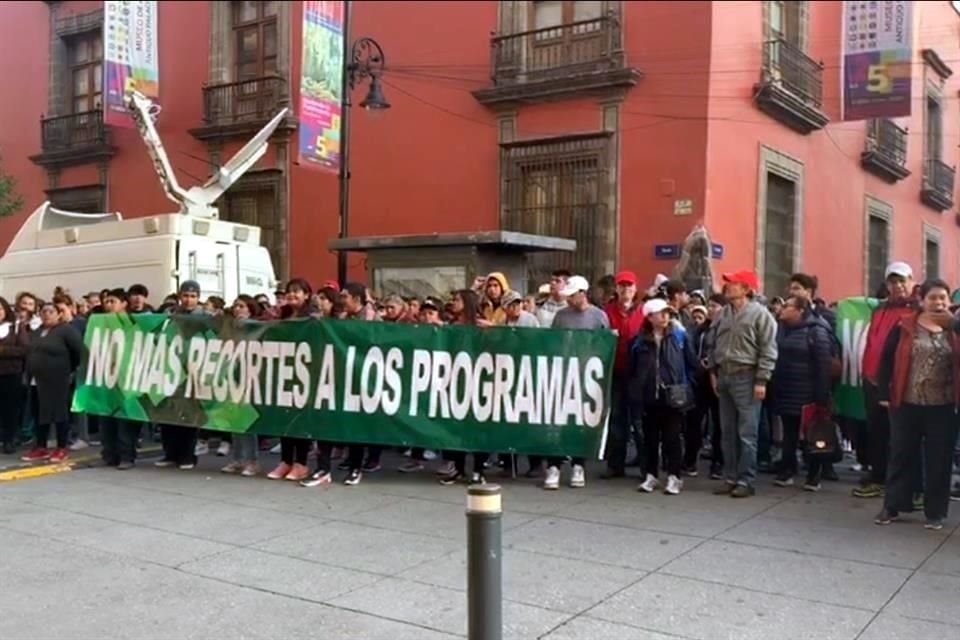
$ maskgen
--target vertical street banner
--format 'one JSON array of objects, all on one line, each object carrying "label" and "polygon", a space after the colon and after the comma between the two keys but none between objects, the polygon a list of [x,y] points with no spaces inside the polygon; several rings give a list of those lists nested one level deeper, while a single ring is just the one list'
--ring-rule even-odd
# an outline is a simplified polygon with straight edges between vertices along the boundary
[{"label": "vertical street banner", "polygon": [[837,414],[851,419],[864,420],[865,416],[862,371],[862,361],[872,314],[878,303],[877,299],[862,297],[855,297],[841,300],[837,307],[836,328],[837,336],[842,349],[842,374],[834,389],[834,406]]},{"label": "vertical street banner", "polygon": [[154,0],[106,0],[104,4],[104,98],[105,120],[106,124],[133,128],[135,125],[125,106],[126,96],[133,91],[138,91],[152,99],[159,98],[158,28],[158,3]]},{"label": "vertical street banner", "polygon": [[909,0],[844,0],[842,35],[843,59],[842,88],[843,96],[843,120],[861,120],[873,118],[892,118],[910,116],[911,109],[913,2]]},{"label": "vertical street banner", "polygon": [[299,118],[299,157],[302,164],[336,172],[340,165],[342,97],[342,86],[344,59],[344,44],[343,31],[345,4],[344,0],[306,0],[303,5],[302,43]]}]

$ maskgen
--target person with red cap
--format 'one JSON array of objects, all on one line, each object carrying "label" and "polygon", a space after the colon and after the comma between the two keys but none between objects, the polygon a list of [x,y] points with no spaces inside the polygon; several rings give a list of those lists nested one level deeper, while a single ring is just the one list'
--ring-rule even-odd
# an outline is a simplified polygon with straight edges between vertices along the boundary
[{"label": "person with red cap", "polygon": [[719,398],[725,482],[715,493],[740,498],[755,494],[754,484],[757,473],[757,447],[760,410],[777,361],[776,322],[766,307],[754,301],[753,296],[759,288],[759,279],[751,270],[723,274],[724,293],[729,303],[723,310],[717,320],[716,341],[710,360],[711,380]]},{"label": "person with red cap", "polygon": [[607,462],[607,471],[604,475],[605,478],[625,477],[627,445],[635,423],[634,417],[631,412],[627,389],[630,370],[630,347],[643,326],[644,319],[643,306],[638,296],[637,277],[633,271],[624,270],[616,274],[615,279],[617,296],[615,300],[605,305],[604,310],[608,318],[610,327],[617,335],[617,347],[612,384],[612,413],[610,423],[610,435],[605,455]]}]

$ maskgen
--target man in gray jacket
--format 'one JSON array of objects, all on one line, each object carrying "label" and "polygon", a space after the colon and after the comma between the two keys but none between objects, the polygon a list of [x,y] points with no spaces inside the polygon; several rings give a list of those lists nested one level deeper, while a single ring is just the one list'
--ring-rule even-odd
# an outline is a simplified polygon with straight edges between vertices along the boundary
[{"label": "man in gray jacket", "polygon": [[716,321],[716,343],[711,355],[711,381],[719,398],[725,484],[714,493],[736,497],[747,497],[755,494],[754,483],[757,473],[757,451],[758,427],[762,403],[777,360],[776,321],[766,308],[751,299],[759,287],[758,276],[748,270],[723,275],[724,291],[729,303]]}]

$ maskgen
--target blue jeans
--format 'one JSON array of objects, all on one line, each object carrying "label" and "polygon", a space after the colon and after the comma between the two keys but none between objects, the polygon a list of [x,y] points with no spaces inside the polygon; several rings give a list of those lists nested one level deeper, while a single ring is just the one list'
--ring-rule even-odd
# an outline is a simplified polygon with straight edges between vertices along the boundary
[{"label": "blue jeans", "polygon": [[232,434],[232,442],[231,451],[234,462],[242,463],[256,463],[258,458],[258,438],[256,434],[248,433],[238,434]]},{"label": "blue jeans", "polygon": [[758,429],[762,402],[755,399],[754,394],[755,377],[752,370],[729,374],[720,374],[718,380],[719,402],[724,462],[724,475],[727,483],[753,486],[757,473],[757,457]]}]

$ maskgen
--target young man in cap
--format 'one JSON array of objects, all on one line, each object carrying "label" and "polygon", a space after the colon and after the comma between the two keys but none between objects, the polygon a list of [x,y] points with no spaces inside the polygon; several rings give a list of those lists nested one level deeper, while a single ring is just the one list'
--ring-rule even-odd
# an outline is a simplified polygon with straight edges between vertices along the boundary
[{"label": "young man in cap", "polygon": [[607,461],[607,470],[603,478],[625,477],[627,445],[632,432],[639,430],[639,416],[634,416],[631,410],[627,392],[627,385],[630,373],[630,347],[643,325],[644,317],[642,303],[638,295],[637,278],[634,272],[625,270],[615,275],[617,295],[615,300],[607,304],[604,308],[610,327],[617,335],[617,347],[612,384],[612,396],[609,438],[605,457]]},{"label": "young man in cap", "polygon": [[711,355],[711,381],[719,396],[721,427],[722,431],[725,483],[714,493],[740,498],[755,494],[754,484],[757,472],[757,447],[760,412],[777,359],[776,321],[764,306],[752,300],[759,287],[758,275],[748,270],[723,275],[724,293],[729,303],[717,318],[716,343]]},{"label": "young man in cap", "polygon": [[[161,468],[176,466],[182,470],[189,470],[195,467],[197,459],[195,453],[197,434],[197,428],[176,425],[161,425],[161,440],[165,456],[154,465]],[[178,296],[178,306],[171,311],[175,315],[206,315],[200,300],[201,290],[199,284],[193,280],[186,280],[180,284]]]},{"label": "young man in cap", "polygon": [[539,328],[539,323],[536,317],[523,309],[523,297],[516,291],[510,290],[503,295],[502,304],[505,314],[505,326]]},{"label": "young man in cap", "polygon": [[[606,314],[591,303],[589,297],[590,283],[582,276],[571,276],[563,293],[567,296],[568,306],[557,313],[553,321],[552,329],[593,330],[610,330],[609,321]],[[560,468],[563,463],[563,458],[555,457],[549,459],[544,486],[545,490],[555,490],[559,488],[560,476]],[[581,488],[585,486],[585,458],[575,456],[572,460],[572,473],[569,485],[574,488]]]},{"label": "young man in cap", "polygon": [[563,290],[566,288],[568,280],[571,276],[570,272],[562,269],[553,272],[549,284],[549,296],[538,309],[537,316],[539,326],[543,328],[550,328],[556,315],[559,311],[567,306],[567,298],[563,294]]},{"label": "young man in cap", "polygon": [[862,372],[867,421],[867,444],[870,469],[861,480],[861,486],[853,489],[852,494],[860,498],[884,497],[889,454],[890,426],[889,408],[880,405],[880,394],[877,386],[881,359],[885,343],[892,330],[905,318],[915,313],[916,303],[913,293],[915,283],[912,268],[906,262],[893,262],[885,270],[885,282],[888,292],[888,298],[873,311],[869,327],[862,360]]}]

